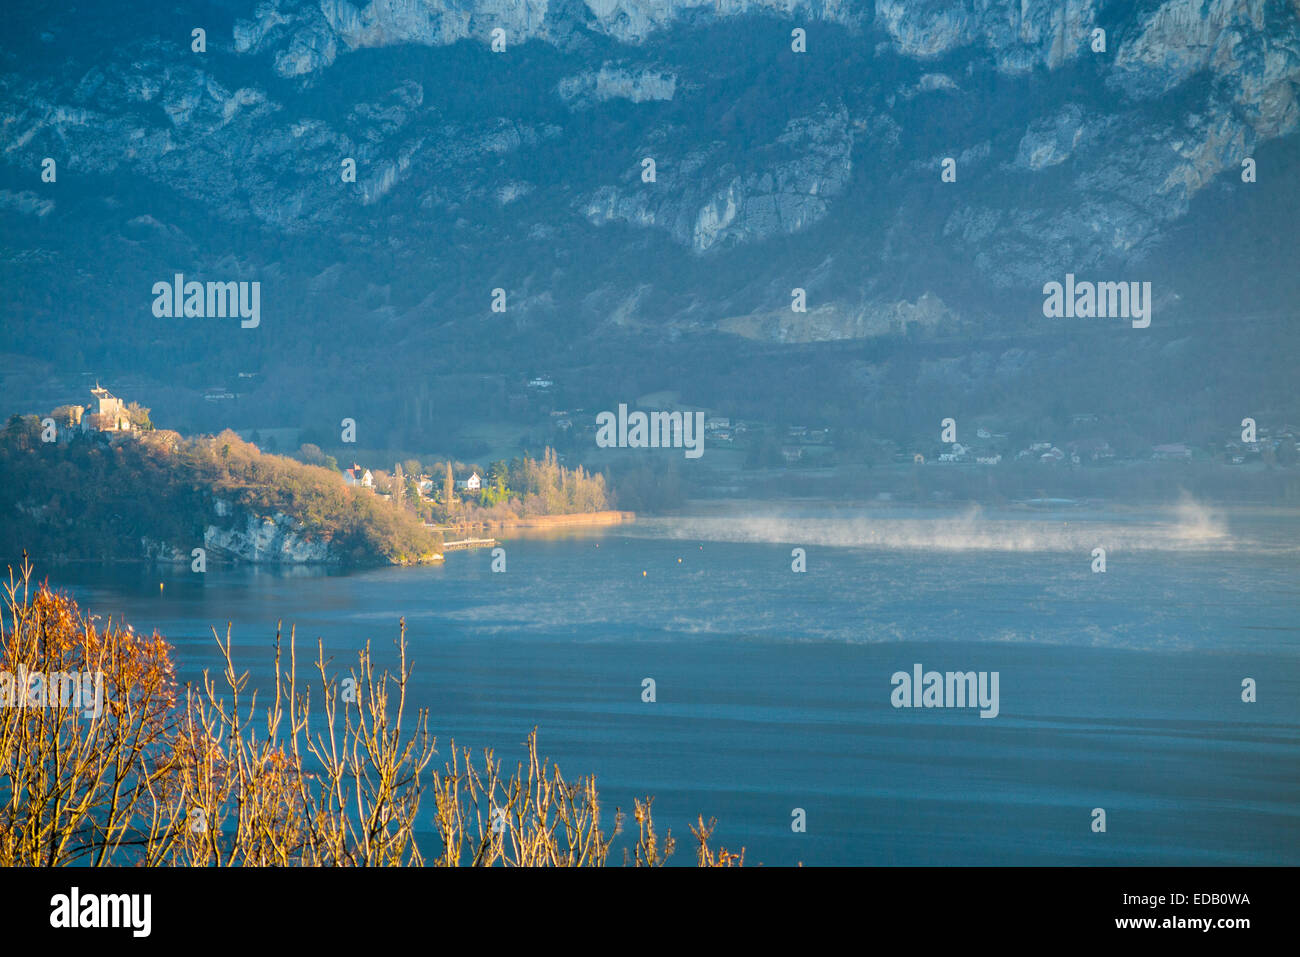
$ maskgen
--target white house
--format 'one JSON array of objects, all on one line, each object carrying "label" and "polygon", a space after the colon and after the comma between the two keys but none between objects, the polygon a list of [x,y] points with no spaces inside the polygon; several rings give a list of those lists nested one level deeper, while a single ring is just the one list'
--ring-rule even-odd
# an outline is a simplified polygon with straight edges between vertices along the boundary
[{"label": "white house", "polygon": [[366,488],[373,488],[374,484],[373,475],[369,469],[365,469],[354,463],[352,467],[343,471],[345,484],[351,486],[358,486]]},{"label": "white house", "polygon": [[460,490],[465,491],[476,492],[481,489],[481,478],[475,471],[468,479],[456,481],[456,487]]}]

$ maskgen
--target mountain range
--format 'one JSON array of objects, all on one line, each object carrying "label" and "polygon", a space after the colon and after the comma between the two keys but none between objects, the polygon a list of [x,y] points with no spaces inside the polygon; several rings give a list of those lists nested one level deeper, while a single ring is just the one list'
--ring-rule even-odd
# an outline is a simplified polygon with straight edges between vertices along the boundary
[{"label": "mountain range", "polygon": [[[770,420],[806,420],[885,432],[927,427],[944,414],[1031,421],[1045,408],[1130,415],[1136,429],[1173,438],[1254,416],[1300,420],[1294,389],[1300,102],[1300,3],[1295,0],[1160,0],[1008,3],[980,0],[266,0],[199,4],[31,6],[9,12],[0,50],[0,279],[5,289],[0,394],[10,407],[67,397],[82,371],[129,383],[160,420],[200,427],[295,424],[328,431],[345,415],[372,424],[375,446],[426,447],[463,441],[466,419],[525,419],[539,409],[511,401],[539,374],[555,380],[552,407],[599,409],[665,389],[696,405]],[[1044,318],[1043,285],[1066,278],[1152,282],[1152,325]],[[155,317],[151,288],[178,273],[202,281],[261,283],[261,322]],[[239,381],[237,405],[214,410],[202,392]]]}]

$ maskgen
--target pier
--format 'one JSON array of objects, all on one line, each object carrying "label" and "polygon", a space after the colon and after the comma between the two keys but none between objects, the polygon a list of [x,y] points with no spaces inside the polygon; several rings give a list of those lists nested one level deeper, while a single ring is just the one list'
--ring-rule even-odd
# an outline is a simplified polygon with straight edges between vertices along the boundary
[{"label": "pier", "polygon": [[496,546],[498,543],[495,538],[473,539],[468,538],[454,541],[444,541],[443,546],[444,551],[458,550]]}]

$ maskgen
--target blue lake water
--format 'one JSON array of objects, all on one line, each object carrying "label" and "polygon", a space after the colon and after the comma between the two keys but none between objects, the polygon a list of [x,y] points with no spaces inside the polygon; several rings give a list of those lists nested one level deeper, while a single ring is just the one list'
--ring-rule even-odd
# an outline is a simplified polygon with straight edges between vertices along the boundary
[{"label": "blue lake water", "polygon": [[[171,639],[183,681],[219,664],[210,629],[232,623],[238,663],[265,680],[277,619],[293,625],[312,657],[317,636],[342,664],[369,638],[386,665],[404,616],[415,668],[411,704],[430,708],[442,759],[448,742],[493,749],[511,767],[530,728],[540,726],[542,748],[567,774],[596,773],[607,813],[638,795],[654,794],[657,824],[679,838],[677,863],[691,861],[689,825],[698,814],[719,819],[715,839],[766,864],[1300,864],[1300,520],[1292,513],[1213,516],[1187,510],[1152,513],[885,513],[812,507],[775,514],[729,513],[506,541],[507,571],[493,574],[488,551],[452,552],[444,566],[338,574],[309,570],[54,567],[39,570],[90,610]],[[920,663],[925,670],[999,672],[999,715],[986,720],[970,708],[894,708],[890,676]],[[1107,546],[1107,571],[1093,574],[1090,553]],[[795,546],[806,548],[807,572],[790,570]],[[1242,680],[1257,681],[1257,702],[1242,702]],[[1092,832],[1093,808],[1106,810],[1106,833]],[[807,832],[791,831],[794,808],[806,811]],[[655,680],[657,701],[642,702],[642,680]]]}]

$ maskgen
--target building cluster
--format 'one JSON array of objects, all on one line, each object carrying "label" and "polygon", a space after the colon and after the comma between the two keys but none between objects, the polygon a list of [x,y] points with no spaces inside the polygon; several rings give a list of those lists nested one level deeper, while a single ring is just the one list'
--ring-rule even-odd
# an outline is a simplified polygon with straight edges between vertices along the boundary
[{"label": "building cluster", "polygon": [[1232,440],[1225,442],[1220,451],[1225,461],[1234,465],[1241,465],[1256,461],[1300,461],[1300,428],[1287,424],[1275,430],[1268,426],[1259,426],[1254,441]]},{"label": "building cluster", "polygon": [[[995,466],[1005,461],[1074,466],[1103,465],[1118,461],[1189,461],[1197,459],[1240,465],[1260,461],[1286,463],[1300,460],[1300,429],[1286,425],[1274,431],[1266,427],[1260,427],[1255,441],[1229,441],[1196,446],[1187,442],[1158,443],[1143,450],[1120,455],[1107,439],[1098,437],[1066,441],[1037,440],[1013,452],[1007,434],[993,432],[986,428],[977,429],[975,440],[944,444],[928,460],[944,463]],[[918,452],[898,459],[925,462],[928,456]],[[1086,418],[1075,415],[1075,424],[1095,422],[1097,417]]]},{"label": "building cluster", "polygon": [[[390,493],[377,490],[374,473],[369,469],[355,463],[342,471],[345,485],[367,489],[381,496],[385,496]],[[441,481],[426,473],[411,477],[422,500],[433,500],[437,491],[441,486]],[[482,489],[482,478],[475,470],[468,477],[454,480],[455,489],[459,492],[476,493]]]},{"label": "building cluster", "polygon": [[[1065,464],[1074,466],[1103,464],[1116,458],[1116,452],[1105,438],[1092,438],[1057,442],[1049,440],[1034,441],[1014,452],[1008,433],[994,432],[986,428],[979,428],[976,433],[976,438],[965,443],[955,442],[944,445],[930,460],[940,463],[967,464],[978,466],[999,466],[1005,461],[1020,463],[1037,463],[1045,465]],[[912,461],[925,462],[927,457],[917,452]],[[1171,450],[1182,446],[1159,446]]]},{"label": "building cluster", "polygon": [[97,383],[91,390],[93,402],[88,407],[79,404],[62,407],[57,413],[56,423],[60,439],[66,440],[76,435],[90,432],[105,433],[120,433],[132,431],[133,424],[125,402]]}]

